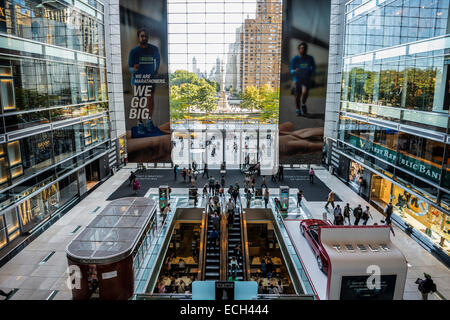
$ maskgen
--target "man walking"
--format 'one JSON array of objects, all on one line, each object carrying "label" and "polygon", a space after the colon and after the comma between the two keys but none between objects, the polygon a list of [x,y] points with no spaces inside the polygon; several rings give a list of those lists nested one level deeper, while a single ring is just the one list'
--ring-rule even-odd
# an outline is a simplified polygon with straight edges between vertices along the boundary
[{"label": "man walking", "polygon": [[354,225],[358,225],[360,220],[362,216],[362,208],[360,204],[359,203],[358,207],[353,210],[354,215],[355,219]]},{"label": "man walking", "polygon": [[334,221],[333,224],[336,225],[337,225],[339,220],[339,216],[343,214],[342,213],[341,210],[340,205],[337,205],[334,209],[333,213],[334,217]]},{"label": "man walking", "polygon": [[385,221],[386,225],[388,225],[390,229],[394,236],[395,236],[394,230],[393,230],[391,217],[393,212],[393,208],[392,203],[391,201],[385,208],[384,212],[386,217]]},{"label": "man walking", "polygon": [[229,198],[229,200],[226,205],[226,210],[227,214],[230,214],[234,212],[235,205],[231,198]]},{"label": "man walking", "polygon": [[310,184],[313,184],[314,182],[314,177],[315,173],[313,168],[311,167],[309,171],[309,178]]},{"label": "man walking", "polygon": [[132,170],[131,173],[129,177],[129,186],[131,186],[134,182],[136,178],[136,176],[134,172]]},{"label": "man walking", "polygon": [[350,209],[349,204],[348,202],[344,208],[343,217],[344,217],[344,221],[345,223],[345,219],[348,219],[348,224],[351,225],[350,216]]},{"label": "man walking", "polygon": [[252,194],[250,190],[248,190],[246,195],[247,203],[247,208],[250,208],[251,204]]},{"label": "man walking", "polygon": [[204,165],[203,175],[202,173],[202,177],[203,179],[206,173],[207,179],[209,179],[208,166],[206,162]]},{"label": "man walking", "polygon": [[373,219],[372,214],[371,216],[369,206],[366,206],[366,209],[362,214],[363,225],[367,225],[367,223],[369,219],[369,218]]},{"label": "man walking", "polygon": [[302,194],[302,190],[298,189],[297,196],[297,207],[300,207],[301,209],[301,204],[303,195]]},{"label": "man walking", "polygon": [[213,176],[212,175],[209,179],[209,193],[212,194],[213,194],[214,190],[215,180]]},{"label": "man walking", "polygon": [[186,178],[187,172],[186,168],[183,168],[182,173],[181,172],[184,182],[186,182]]},{"label": "man walking", "polygon": [[432,280],[430,275],[424,272],[425,280],[418,278],[415,283],[419,285],[417,289],[421,292],[422,298],[422,300],[428,300],[428,294],[432,292],[436,292],[437,290],[436,284]]},{"label": "man walking", "polygon": [[177,178],[178,167],[177,163],[174,167],[174,179],[176,182]]},{"label": "man walking", "polygon": [[326,209],[328,209],[328,204],[329,206],[330,202],[334,210],[335,207],[334,202],[334,193],[333,191],[329,191],[331,192],[329,193],[327,202],[325,206]]}]

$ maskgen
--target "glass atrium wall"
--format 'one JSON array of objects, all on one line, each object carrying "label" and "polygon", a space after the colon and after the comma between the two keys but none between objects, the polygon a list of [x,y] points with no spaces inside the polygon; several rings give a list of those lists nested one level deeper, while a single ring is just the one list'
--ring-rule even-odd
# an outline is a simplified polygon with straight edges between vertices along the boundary
[{"label": "glass atrium wall", "polygon": [[[172,158],[175,163],[186,166],[194,160],[201,165],[206,162],[212,168],[219,168],[222,162],[226,162],[228,168],[236,168],[243,164],[261,162],[261,168],[271,169],[278,164],[278,155],[274,152],[270,153],[269,149],[275,150],[277,141],[281,38],[282,0],[235,0],[229,1],[181,0],[168,0],[168,10],[170,97],[172,139],[173,145]],[[273,148],[267,148],[271,142]]]}]

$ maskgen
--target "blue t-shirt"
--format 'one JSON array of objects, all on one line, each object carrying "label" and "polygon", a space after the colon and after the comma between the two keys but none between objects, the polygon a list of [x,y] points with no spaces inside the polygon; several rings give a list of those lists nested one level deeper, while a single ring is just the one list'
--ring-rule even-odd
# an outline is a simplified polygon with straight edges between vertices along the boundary
[{"label": "blue t-shirt", "polygon": [[[149,78],[153,79],[155,75],[159,68],[160,62],[160,56],[159,51],[157,47],[150,44],[146,48],[142,48],[138,46],[130,51],[128,63],[130,71],[132,74],[132,85],[142,85],[147,83],[135,83],[135,74],[149,74],[152,76]],[[136,71],[134,71],[134,65],[139,63],[139,69]]]},{"label": "blue t-shirt", "polygon": [[[290,67],[290,72],[293,76],[294,82],[308,82],[314,74],[316,69],[315,61],[313,57],[309,55],[305,55],[303,58],[298,55],[291,60]],[[295,69],[299,69],[298,73]]]}]

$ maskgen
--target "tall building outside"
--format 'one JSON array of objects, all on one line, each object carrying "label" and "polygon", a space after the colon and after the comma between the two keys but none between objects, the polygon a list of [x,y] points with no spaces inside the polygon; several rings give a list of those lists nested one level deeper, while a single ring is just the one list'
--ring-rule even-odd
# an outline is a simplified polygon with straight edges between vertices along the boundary
[{"label": "tall building outside", "polygon": [[450,25],[448,0],[430,1],[416,0],[378,1],[355,1],[332,1],[332,23],[330,41],[330,63],[325,132],[329,152],[327,161],[335,168],[336,175],[346,182],[382,212],[390,201],[394,208],[393,220],[424,246],[448,262],[450,251],[450,158],[449,112],[450,98]]},{"label": "tall building outside", "polygon": [[108,91],[107,56],[109,49],[105,50],[105,17],[105,6],[96,0],[82,1],[2,1],[4,16],[0,21],[0,79],[1,83],[0,138],[0,260],[10,257],[65,213],[66,209],[110,175],[112,168],[120,165],[125,155],[125,142],[123,136],[117,137],[117,126],[111,116],[108,98],[114,91]]},{"label": "tall building outside", "polygon": [[257,2],[256,18],[252,19],[245,19],[243,29],[240,36],[241,42],[241,56],[240,71],[242,83],[242,92],[249,86],[262,86],[268,84],[275,90],[279,90],[280,75],[281,34],[282,22],[282,2],[278,0],[262,0]]}]

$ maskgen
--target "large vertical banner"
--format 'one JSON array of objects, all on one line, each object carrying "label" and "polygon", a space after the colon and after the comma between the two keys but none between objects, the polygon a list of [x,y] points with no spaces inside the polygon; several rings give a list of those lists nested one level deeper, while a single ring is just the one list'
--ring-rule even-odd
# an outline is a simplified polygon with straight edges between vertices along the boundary
[{"label": "large vertical banner", "polygon": [[120,24],[122,68],[127,139],[128,162],[139,162],[170,161],[171,146],[170,137],[168,86],[168,55],[167,32],[167,7],[166,0],[120,0]]},{"label": "large vertical banner", "polygon": [[279,154],[281,163],[300,164],[318,164],[322,161],[323,134],[327,80],[330,24],[330,0],[283,0],[283,24],[280,85],[279,138]]}]

